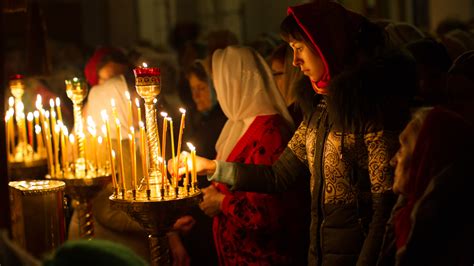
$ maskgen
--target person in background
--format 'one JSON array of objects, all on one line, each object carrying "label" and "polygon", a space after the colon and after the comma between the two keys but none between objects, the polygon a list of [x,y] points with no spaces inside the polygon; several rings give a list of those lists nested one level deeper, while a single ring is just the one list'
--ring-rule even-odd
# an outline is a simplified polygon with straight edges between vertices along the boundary
[{"label": "person in background", "polygon": [[[214,218],[213,232],[220,265],[243,265],[247,264],[266,265],[276,264],[301,265],[306,263],[304,256],[306,249],[309,219],[309,191],[305,185],[295,187],[289,192],[277,194],[267,194],[231,191],[229,187],[223,184],[214,183],[210,186],[202,190],[204,196],[200,206],[203,212]],[[228,119],[216,143],[217,159],[246,164],[257,164],[270,165],[279,157],[291,135],[293,123],[285,104],[272,78],[271,71],[263,58],[254,49],[238,46],[231,46],[222,50],[216,50],[212,58],[213,74],[218,100]],[[248,177],[254,179],[259,179],[258,174]],[[235,66],[242,71],[235,71]],[[292,216],[285,215],[291,211]]]},{"label": "person in background", "polygon": [[456,59],[448,72],[447,83],[447,106],[460,114],[473,124],[474,124],[474,49],[463,54]]},{"label": "person in background", "polygon": [[432,105],[446,103],[447,99],[446,90],[446,85],[447,73],[452,63],[452,62],[446,49],[442,44],[435,40],[430,38],[426,38],[405,44],[405,47],[416,60],[418,77],[418,91],[415,97],[418,105]]},{"label": "person in background", "polygon": [[393,209],[391,217],[387,225],[383,246],[379,258],[378,265],[472,265],[474,261],[472,251],[474,247],[474,225],[472,216],[469,210],[473,209],[471,191],[473,183],[472,165],[474,161],[471,153],[474,148],[472,137],[474,133],[472,125],[455,113],[439,107],[433,108],[423,108],[414,113],[413,118],[400,135],[399,139],[401,145],[399,150],[392,160],[392,164],[396,167],[393,189],[399,196],[397,203]]},{"label": "person in background", "polygon": [[[213,82],[210,76],[209,61],[197,60],[186,70],[186,75],[192,94],[193,100],[196,106],[197,112],[188,112],[187,127],[184,135],[184,139],[192,143],[200,153],[211,158],[215,158],[216,154],[215,145],[221,131],[227,120],[217,100]],[[179,219],[175,225],[175,229],[179,231],[180,235],[169,233],[169,239],[175,265],[187,265],[189,262],[192,265],[218,265],[216,251],[213,247],[214,243],[212,231],[212,219],[204,214],[199,208],[195,208],[186,216]],[[209,181],[200,178],[198,181],[198,188],[204,188],[210,185]],[[181,224],[188,225],[186,230],[182,230]]]}]

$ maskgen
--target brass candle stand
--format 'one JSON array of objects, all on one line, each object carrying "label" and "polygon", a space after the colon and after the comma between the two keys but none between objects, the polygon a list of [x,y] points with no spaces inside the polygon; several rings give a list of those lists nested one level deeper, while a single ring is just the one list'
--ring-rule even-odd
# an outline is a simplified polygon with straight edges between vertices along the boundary
[{"label": "brass candle stand", "polygon": [[[66,194],[70,195],[73,201],[73,206],[78,215],[79,235],[82,238],[91,239],[94,235],[94,227],[92,211],[92,199],[111,181],[111,177],[109,164],[103,164],[101,168],[97,163],[94,164],[93,160],[86,158],[86,145],[82,112],[82,108],[83,102],[88,93],[87,86],[84,82],[76,78],[70,80],[66,80],[66,93],[73,103],[74,119],[74,128],[76,139],[76,146],[72,147],[74,154],[77,150],[77,156],[73,156],[73,160],[71,164],[68,160],[63,160],[62,167],[55,163],[50,172],[49,178],[64,181],[66,185]],[[67,151],[62,149],[61,154],[62,157],[68,157]],[[61,140],[57,141],[62,144]]]},{"label": "brass candle stand", "polygon": [[170,256],[168,240],[166,234],[170,230],[177,219],[189,213],[192,207],[197,205],[200,201],[202,196],[200,191],[196,190],[189,192],[183,187],[179,187],[179,192],[177,197],[174,192],[162,198],[161,196],[148,198],[145,191],[138,193],[136,198],[133,199],[131,191],[127,192],[125,199],[115,194],[110,197],[111,207],[123,211],[140,224],[149,234],[148,238],[151,258],[151,265],[171,265],[171,261]]},{"label": "brass candle stand", "polygon": [[[136,191],[135,188],[119,193],[117,189],[115,193],[109,197],[112,208],[119,209],[125,212],[136,221],[143,226],[149,235],[149,243],[152,265],[170,265],[171,263],[168,240],[166,234],[170,230],[177,219],[190,211],[201,199],[201,193],[194,184],[188,187],[189,181],[183,182],[183,186],[179,186],[176,177],[172,182],[168,181],[163,149],[160,150],[160,143],[156,118],[156,111],[153,105],[156,97],[160,94],[160,84],[159,69],[148,67],[134,69],[136,80],[136,90],[145,102],[146,125],[147,131],[146,139],[142,143],[148,143],[141,147],[148,150],[149,162],[143,155],[145,176]],[[166,137],[166,125],[163,131]],[[164,136],[162,144],[166,143]]]},{"label": "brass candle stand", "polygon": [[16,75],[9,81],[10,91],[13,96],[9,100],[9,108],[6,113],[5,119],[6,127],[7,145],[8,175],[11,180],[36,179],[42,179],[47,173],[46,151],[44,147],[37,137],[35,145],[33,136],[38,134],[33,126],[33,113],[28,113],[28,116],[25,115],[22,98],[25,92],[25,84],[22,75]]}]

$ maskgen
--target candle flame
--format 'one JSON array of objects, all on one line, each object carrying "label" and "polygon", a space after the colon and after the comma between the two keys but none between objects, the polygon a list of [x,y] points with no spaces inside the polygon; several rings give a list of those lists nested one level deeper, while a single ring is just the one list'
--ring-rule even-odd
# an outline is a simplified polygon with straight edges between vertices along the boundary
[{"label": "candle flame", "polygon": [[169,115],[165,112],[162,112],[159,114],[165,118]]},{"label": "candle flame", "polygon": [[63,122],[61,120],[57,120],[57,127],[58,125],[61,129],[63,126]]},{"label": "candle flame", "polygon": [[48,120],[50,116],[50,115],[49,111],[47,111],[45,112],[45,116]]},{"label": "candle flame", "polygon": [[134,134],[135,130],[133,126],[130,127],[130,131],[133,135]]},{"label": "candle flame", "polygon": [[39,116],[39,110],[38,112],[37,110],[33,112],[35,118],[38,118]]},{"label": "candle flame", "polygon": [[187,145],[191,151],[194,151],[195,149],[195,147],[192,143],[188,142],[187,141]]},{"label": "candle flame", "polygon": [[142,121],[139,121],[139,126],[140,128],[144,128],[145,125],[144,124]]},{"label": "candle flame", "polygon": [[29,112],[27,115],[27,119],[30,123],[33,119],[33,113]]},{"label": "candle flame", "polygon": [[88,116],[87,117],[87,125],[91,127],[95,127],[95,123],[90,115]]},{"label": "candle flame", "polygon": [[127,91],[125,91],[125,95],[128,101],[129,100],[130,102],[131,98],[130,93]]},{"label": "candle flame", "polygon": [[120,125],[120,121],[117,117],[116,121],[116,125],[119,126]]},{"label": "candle flame", "polygon": [[49,103],[51,108],[54,108],[55,104],[53,99],[50,99]]},{"label": "candle flame", "polygon": [[155,98],[153,100],[153,104],[156,104],[158,100]]},{"label": "candle flame", "polygon": [[108,120],[108,116],[106,110],[104,109],[101,110],[101,115],[103,122],[106,122]]},{"label": "candle flame", "polygon": [[73,144],[75,141],[74,135],[71,133],[69,136],[69,141]]},{"label": "candle flame", "polygon": [[102,144],[103,141],[102,136],[99,136],[98,139],[97,139],[99,144]]},{"label": "candle flame", "polygon": [[164,118],[169,121],[171,123],[172,123],[172,119],[173,118],[169,117]]},{"label": "candle flame", "polygon": [[116,104],[115,105],[115,101],[112,97],[111,102],[112,109],[113,108],[115,108]]},{"label": "candle flame", "polygon": [[59,127],[61,126],[56,125],[54,130],[56,131],[54,132],[58,134],[59,133],[61,128]]},{"label": "candle flame", "polygon": [[37,94],[36,101],[38,102],[42,102],[42,96],[39,94]]},{"label": "candle flame", "polygon": [[140,109],[140,103],[138,98],[135,98],[135,103],[138,109],[139,107]]},{"label": "candle flame", "polygon": [[56,106],[60,106],[60,98],[58,97],[56,97]]},{"label": "candle flame", "polygon": [[8,102],[10,107],[13,107],[14,103],[14,97],[10,96]]},{"label": "candle flame", "polygon": [[41,132],[41,126],[37,125],[35,125],[35,132],[36,134],[40,134]]},{"label": "candle flame", "polygon": [[73,80],[73,82],[78,82],[79,79],[76,77],[74,77]]},{"label": "candle flame", "polygon": [[183,108],[179,108],[179,111],[183,114],[187,113],[185,112],[187,111]]},{"label": "candle flame", "polygon": [[65,126],[62,127],[63,133],[66,137],[69,135],[68,130],[69,129]]},{"label": "candle flame", "polygon": [[146,62],[143,62],[142,65],[144,68],[147,68],[148,66]]},{"label": "candle flame", "polygon": [[163,162],[163,158],[159,156],[157,159],[161,164]]},{"label": "candle flame", "polygon": [[106,127],[105,123],[104,125],[102,125],[101,129],[104,136],[107,135]]},{"label": "candle flame", "polygon": [[128,134],[128,136],[131,142],[133,139],[133,138],[131,134]]},{"label": "candle flame", "polygon": [[115,159],[116,155],[114,150],[112,150],[111,153],[113,159]]}]

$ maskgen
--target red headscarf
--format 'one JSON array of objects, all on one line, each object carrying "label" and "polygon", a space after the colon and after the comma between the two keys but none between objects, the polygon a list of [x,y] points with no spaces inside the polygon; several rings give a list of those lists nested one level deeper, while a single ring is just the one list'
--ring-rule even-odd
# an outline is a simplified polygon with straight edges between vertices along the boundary
[{"label": "red headscarf", "polygon": [[334,2],[321,0],[288,8],[288,15],[292,15],[306,35],[310,39],[314,49],[316,50],[323,61],[326,69],[322,79],[318,81],[313,81],[313,88],[320,94],[327,94],[327,87],[331,77],[338,74],[342,71],[348,57],[350,57],[354,49],[356,36],[362,23],[366,19],[361,15],[353,12],[346,9],[339,4]]},{"label": "red headscarf", "polygon": [[394,219],[396,243],[398,249],[405,246],[407,240],[411,229],[411,214],[415,204],[421,198],[432,178],[444,170],[443,169],[460,158],[467,156],[466,145],[471,139],[474,134],[472,126],[456,113],[442,108],[436,107],[426,117],[418,136],[413,154],[409,176],[407,196],[407,204],[396,213]]},{"label": "red headscarf", "polygon": [[87,81],[91,87],[97,85],[98,83],[98,75],[97,71],[98,71],[97,67],[99,63],[102,59],[105,56],[112,53],[116,51],[116,49],[109,47],[103,47],[96,49],[96,50],[92,56],[88,61],[85,67],[84,72]]}]

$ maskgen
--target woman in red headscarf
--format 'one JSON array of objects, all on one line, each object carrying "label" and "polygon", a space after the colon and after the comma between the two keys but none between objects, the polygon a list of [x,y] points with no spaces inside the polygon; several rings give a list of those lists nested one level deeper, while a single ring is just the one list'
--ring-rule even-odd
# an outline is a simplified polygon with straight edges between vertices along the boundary
[{"label": "woman in red headscarf", "polygon": [[[314,106],[311,112],[307,114],[280,157],[272,166],[248,165],[198,158],[197,169],[200,173],[211,175],[209,179],[233,185],[231,189],[264,192],[276,192],[288,190],[305,173],[311,173],[310,188],[312,193],[311,210],[310,243],[308,261],[310,265],[375,265],[381,246],[385,225],[395,200],[392,190],[393,170],[388,163],[398,147],[397,138],[406,112],[401,107],[407,92],[395,90],[412,88],[416,85],[415,63],[398,56],[374,59],[385,46],[385,36],[383,31],[364,17],[348,10],[333,1],[317,1],[289,8],[288,15],[281,25],[282,35],[294,50],[293,64],[311,79],[315,95],[311,100]],[[349,95],[342,97],[335,91],[344,92],[341,88],[351,88],[348,83],[359,90],[348,90]],[[389,118],[386,112],[389,105],[395,107]],[[374,76],[371,72],[387,76],[389,80]],[[328,109],[327,100],[336,99],[332,104],[333,108]],[[355,84],[341,79],[347,75]],[[366,95],[365,101],[359,101],[359,95]],[[338,99],[343,99],[346,106],[341,106]],[[397,72],[390,71],[399,63]],[[338,107],[344,110],[337,113],[333,111]],[[365,66],[366,62],[375,61]],[[350,115],[357,112],[357,117]]]},{"label": "woman in red headscarf", "polygon": [[474,143],[472,139],[474,133],[473,126],[456,113],[438,107],[436,108],[425,108],[418,111],[400,136],[400,148],[391,163],[396,166],[395,179],[393,190],[400,195],[389,222],[382,252],[378,265],[472,265],[474,261],[472,254],[474,243],[474,229],[472,215],[469,210],[473,210],[471,192],[473,181],[471,170],[474,160],[471,153],[474,148]]}]

